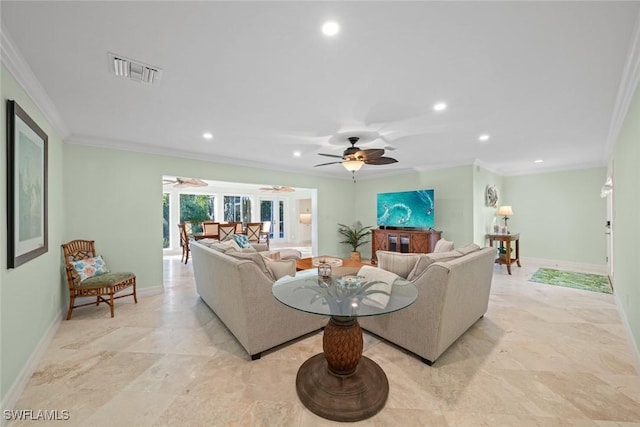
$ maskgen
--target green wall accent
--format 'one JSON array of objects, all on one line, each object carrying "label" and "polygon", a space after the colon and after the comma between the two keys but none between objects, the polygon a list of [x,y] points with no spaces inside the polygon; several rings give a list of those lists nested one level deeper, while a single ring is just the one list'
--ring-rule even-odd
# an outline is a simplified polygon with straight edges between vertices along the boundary
[{"label": "green wall accent", "polygon": [[602,266],[606,265],[606,240],[605,236],[606,210],[606,199],[600,198],[600,190],[606,179],[606,167],[518,176],[504,178],[502,204],[512,205],[513,213],[508,222],[511,231],[520,233],[521,248],[521,257],[528,257],[575,262]]},{"label": "green wall accent", "polygon": [[[354,207],[355,219],[361,220],[364,225],[376,226],[376,197],[378,193],[424,189],[434,189],[435,221],[434,228],[443,232],[442,237],[461,246],[474,240],[473,225],[473,166],[464,166],[445,169],[422,171],[401,175],[371,179],[359,180],[353,185],[355,189],[355,203]],[[371,244],[362,247],[363,258],[371,258]]]},{"label": "green wall accent", "polygon": [[48,211],[48,252],[14,269],[8,270],[6,253],[7,243],[6,235],[7,223],[5,212],[7,212],[6,190],[6,153],[5,142],[0,152],[0,162],[3,171],[0,175],[0,187],[3,195],[0,199],[0,229],[0,266],[0,347],[2,351],[0,361],[0,383],[1,397],[4,402],[8,392],[18,378],[38,344],[59,315],[63,304],[61,296],[66,285],[61,274],[61,251],[60,244],[64,231],[64,215],[62,176],[63,172],[63,157],[61,140],[42,114],[4,66],[0,66],[0,91],[2,95],[2,102],[0,108],[0,133],[4,141],[6,133],[6,103],[8,99],[15,100],[45,132],[48,136],[48,194],[49,198]]},{"label": "green wall accent", "polygon": [[614,239],[613,243],[614,291],[622,307],[634,338],[637,351],[640,352],[640,277],[638,270],[640,263],[640,223],[639,219],[640,205],[640,175],[639,171],[640,161],[640,90],[636,90],[635,96],[631,105],[612,156],[613,162],[613,196],[614,204],[612,224]]}]

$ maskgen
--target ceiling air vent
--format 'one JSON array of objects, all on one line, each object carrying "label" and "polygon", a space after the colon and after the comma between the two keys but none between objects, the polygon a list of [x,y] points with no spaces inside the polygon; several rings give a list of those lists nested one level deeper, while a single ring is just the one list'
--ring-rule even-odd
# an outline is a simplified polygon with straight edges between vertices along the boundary
[{"label": "ceiling air vent", "polygon": [[142,62],[111,53],[108,53],[109,61],[109,66],[110,72],[114,73],[116,76],[130,79],[137,82],[149,84],[158,84],[161,76],[162,76],[162,70],[157,67],[142,63]]}]

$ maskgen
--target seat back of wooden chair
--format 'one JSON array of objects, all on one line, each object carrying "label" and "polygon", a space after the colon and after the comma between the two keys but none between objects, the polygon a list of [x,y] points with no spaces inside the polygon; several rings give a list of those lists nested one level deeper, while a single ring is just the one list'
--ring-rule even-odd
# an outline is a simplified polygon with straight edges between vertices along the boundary
[{"label": "seat back of wooden chair", "polygon": [[268,245],[270,240],[271,225],[271,221],[263,221],[262,224],[262,229],[260,233],[260,241],[265,241]]},{"label": "seat back of wooden chair", "polygon": [[246,227],[246,234],[250,242],[259,242],[260,237],[260,233],[262,229],[262,224],[258,222],[259,223],[248,223]]},{"label": "seat back of wooden chair", "polygon": [[74,240],[62,245],[66,274],[69,288],[72,289],[80,282],[80,277],[71,263],[96,256],[95,245],[93,240]]},{"label": "seat back of wooden chair", "polygon": [[236,225],[232,223],[227,223],[229,224],[220,224],[219,229],[219,240],[222,241],[230,235],[235,234],[236,226]]},{"label": "seat back of wooden chair", "polygon": [[217,238],[213,236],[218,236],[219,234],[219,225],[221,225],[217,222],[211,221],[205,221],[202,223],[203,227],[203,235],[210,237]]}]

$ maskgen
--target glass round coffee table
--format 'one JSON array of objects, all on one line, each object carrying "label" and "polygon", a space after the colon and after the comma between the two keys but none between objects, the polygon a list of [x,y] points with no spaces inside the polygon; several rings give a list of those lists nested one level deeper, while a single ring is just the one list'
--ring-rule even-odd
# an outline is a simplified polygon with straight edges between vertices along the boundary
[{"label": "glass round coffee table", "polygon": [[401,278],[390,284],[385,281],[384,275],[368,282],[360,277],[352,276],[321,278],[315,269],[296,272],[296,277],[286,276],[273,283],[272,294],[282,303],[295,309],[314,314],[331,316],[323,335],[323,353],[316,354],[302,364],[298,371],[296,379],[296,390],[301,401],[309,410],[322,417],[337,421],[357,421],[371,417],[384,407],[388,395],[389,385],[386,375],[380,366],[362,354],[363,346],[363,336],[357,318],[363,316],[372,316],[389,313],[405,308],[414,302],[418,294],[417,289],[413,284]]}]

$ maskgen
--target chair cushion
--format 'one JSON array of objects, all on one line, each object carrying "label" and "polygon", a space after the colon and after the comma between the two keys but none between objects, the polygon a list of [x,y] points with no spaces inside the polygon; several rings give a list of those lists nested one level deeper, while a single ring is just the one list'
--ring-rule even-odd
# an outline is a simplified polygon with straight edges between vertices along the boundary
[{"label": "chair cushion", "polygon": [[81,281],[83,281],[89,278],[107,273],[110,273],[102,257],[100,255],[95,257],[87,258],[80,260],[71,262],[72,266],[78,274]]},{"label": "chair cushion", "polygon": [[79,287],[90,287],[109,286],[113,286],[125,280],[135,277],[134,273],[128,272],[117,272],[115,273],[106,273],[99,276],[95,276],[87,279],[83,281],[79,284]]},{"label": "chair cushion", "polygon": [[251,244],[247,236],[243,234],[235,234],[234,233],[233,238],[238,245],[242,248],[247,248],[251,247]]},{"label": "chair cushion", "polygon": [[448,241],[444,239],[441,239],[437,241],[435,246],[433,252],[445,252],[452,251],[454,248],[454,244],[452,241]]}]

